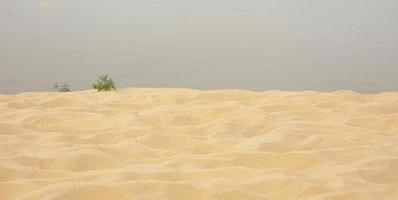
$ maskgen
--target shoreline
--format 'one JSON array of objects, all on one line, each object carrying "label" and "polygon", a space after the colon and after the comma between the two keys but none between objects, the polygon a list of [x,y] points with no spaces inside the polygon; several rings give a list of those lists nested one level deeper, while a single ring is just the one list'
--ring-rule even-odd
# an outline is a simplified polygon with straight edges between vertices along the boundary
[{"label": "shoreline", "polygon": [[[281,90],[277,89],[263,90],[257,90],[228,88],[216,89],[204,89],[186,88],[170,87],[172,88],[164,87],[166,88],[146,87],[129,87],[125,88],[119,88],[115,91],[107,91],[110,92],[118,92],[132,90],[182,90],[202,92],[219,92],[238,91],[254,93],[269,93],[273,92],[286,93],[300,93],[298,92],[307,93],[329,94],[338,93],[350,93],[362,95],[370,95],[391,94],[397,94],[398,91],[390,90],[386,91],[374,92],[361,92],[353,90],[343,89],[334,90],[330,91],[306,90]],[[56,91],[22,91],[24,92],[12,93],[0,93],[0,95],[5,96],[13,96],[27,94],[31,94],[40,93],[44,94],[55,93],[61,93]],[[78,93],[97,92],[93,89],[84,89],[80,90],[74,90],[70,92],[64,92],[67,93]]]}]

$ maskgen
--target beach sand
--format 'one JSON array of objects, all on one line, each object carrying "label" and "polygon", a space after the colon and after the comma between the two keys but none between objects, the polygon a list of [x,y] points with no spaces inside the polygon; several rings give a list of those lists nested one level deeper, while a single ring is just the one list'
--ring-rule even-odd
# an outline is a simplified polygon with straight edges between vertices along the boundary
[{"label": "beach sand", "polygon": [[95,200],[110,199],[136,199],[205,200],[209,199],[230,200],[238,199],[247,200],[257,199],[280,200],[300,199],[313,200],[366,200],[371,199],[398,200],[398,93],[362,94],[346,91],[323,93],[310,91],[290,92],[275,91],[259,92],[240,90],[224,90],[204,91],[185,89],[123,89],[116,92],[99,93],[92,90],[68,93],[25,93],[14,95],[0,95],[0,200],[17,199],[33,200],[52,199],[91,199]]}]

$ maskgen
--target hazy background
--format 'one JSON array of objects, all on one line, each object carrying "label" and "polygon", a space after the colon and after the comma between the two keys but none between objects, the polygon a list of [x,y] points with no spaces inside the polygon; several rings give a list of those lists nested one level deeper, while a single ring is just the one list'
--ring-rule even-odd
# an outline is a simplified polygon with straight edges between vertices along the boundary
[{"label": "hazy background", "polygon": [[72,90],[88,89],[100,74],[109,73],[118,83],[119,87],[184,87],[204,89],[235,88],[258,90],[278,89],[285,90],[310,90],[330,91],[340,89],[349,89],[364,92],[374,92],[398,89],[398,0],[113,0],[0,0],[0,93],[14,93],[24,91],[51,91],[53,83],[66,81],[72,84]]}]

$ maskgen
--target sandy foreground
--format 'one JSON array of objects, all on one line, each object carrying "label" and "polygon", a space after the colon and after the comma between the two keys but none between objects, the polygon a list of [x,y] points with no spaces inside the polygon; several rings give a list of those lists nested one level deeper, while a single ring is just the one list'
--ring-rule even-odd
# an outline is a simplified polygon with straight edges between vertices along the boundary
[{"label": "sandy foreground", "polygon": [[240,90],[203,91],[184,89],[124,89],[116,92],[98,93],[92,90],[68,93],[26,93],[15,95],[0,95],[0,200],[23,199],[29,200],[44,199],[117,199],[193,199],[247,200],[256,199],[281,200],[297,199],[321,200],[365,200],[369,199],[398,200],[398,93],[360,94],[348,91],[340,91],[332,93],[321,93],[309,91],[297,92],[255,92]]}]

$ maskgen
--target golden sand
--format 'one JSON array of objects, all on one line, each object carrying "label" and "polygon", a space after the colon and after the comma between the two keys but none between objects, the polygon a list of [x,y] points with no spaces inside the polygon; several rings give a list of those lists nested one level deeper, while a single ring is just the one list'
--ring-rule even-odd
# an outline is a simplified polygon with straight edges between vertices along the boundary
[{"label": "golden sand", "polygon": [[340,91],[332,93],[305,92],[254,92],[239,90],[203,91],[184,89],[124,89],[116,92],[99,93],[92,91],[65,93],[26,93],[15,95],[0,95],[0,200],[23,199],[29,200],[44,199],[113,199],[117,200],[134,199],[206,200],[210,199],[231,200],[236,199],[249,200],[253,199],[286,200],[298,199],[313,200],[366,200],[371,199],[398,200],[398,93],[360,94],[348,91]]}]

